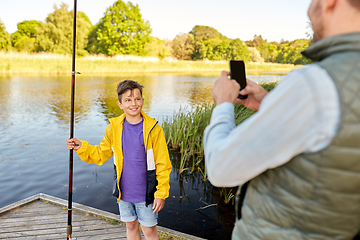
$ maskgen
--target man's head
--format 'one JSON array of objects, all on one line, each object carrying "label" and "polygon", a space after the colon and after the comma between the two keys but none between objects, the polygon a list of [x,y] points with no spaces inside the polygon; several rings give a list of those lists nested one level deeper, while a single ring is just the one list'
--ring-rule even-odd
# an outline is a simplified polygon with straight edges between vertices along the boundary
[{"label": "man's head", "polygon": [[141,112],[144,100],[143,100],[142,96],[142,92],[143,86],[136,82],[131,80],[124,80],[118,84],[117,88],[118,100],[119,98],[118,105],[119,107],[124,110],[127,119],[129,120],[133,119],[137,119],[141,116]]},{"label": "man's head", "polygon": [[314,33],[314,42],[318,41],[325,38],[337,35],[351,33],[360,32],[360,0],[312,0],[311,4],[308,11],[308,15],[311,21]]}]

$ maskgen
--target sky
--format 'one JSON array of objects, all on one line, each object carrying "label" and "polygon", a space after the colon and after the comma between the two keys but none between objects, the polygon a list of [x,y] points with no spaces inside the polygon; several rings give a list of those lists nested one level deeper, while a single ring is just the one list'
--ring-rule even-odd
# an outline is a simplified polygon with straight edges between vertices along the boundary
[{"label": "sky", "polygon": [[[308,27],[309,19],[306,12],[312,0],[131,0],[132,3],[138,4],[143,18],[150,23],[152,30],[152,36],[162,39],[173,39],[177,34],[190,32],[195,25],[211,26],[227,37],[232,39],[239,38],[244,41],[253,39],[254,35],[260,35],[269,41],[293,40],[301,38],[307,38],[306,33],[311,31]],[[27,20],[37,20],[44,21],[48,14],[53,12],[55,3],[58,7],[63,2],[69,5],[69,10],[73,8],[74,0],[0,0],[0,18],[9,33],[14,33],[17,29],[17,23]],[[96,24],[104,15],[107,8],[113,4],[116,0],[77,0],[77,10],[85,13],[89,18],[92,24]]]}]

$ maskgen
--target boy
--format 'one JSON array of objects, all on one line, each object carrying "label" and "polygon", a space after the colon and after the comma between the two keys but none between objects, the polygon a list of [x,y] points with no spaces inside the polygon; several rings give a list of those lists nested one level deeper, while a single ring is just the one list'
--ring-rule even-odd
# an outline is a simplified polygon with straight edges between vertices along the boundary
[{"label": "boy", "polygon": [[156,226],[158,223],[158,212],[162,209],[169,194],[169,175],[172,168],[169,157],[167,146],[162,128],[158,125],[156,120],[151,118],[142,111],[144,100],[142,97],[142,92],[143,86],[134,81],[128,80],[124,80],[118,84],[117,89],[119,107],[125,111],[121,116],[110,119],[110,124],[106,127],[104,138],[99,145],[93,146],[84,140],[80,141],[75,138],[66,140],[68,149],[74,149],[82,160],[86,162],[101,165],[108,160],[114,155],[114,161],[115,181],[113,193],[118,199],[121,221],[126,222],[127,234],[127,239],[140,239],[139,223],[147,240],[158,239],[158,235]]}]

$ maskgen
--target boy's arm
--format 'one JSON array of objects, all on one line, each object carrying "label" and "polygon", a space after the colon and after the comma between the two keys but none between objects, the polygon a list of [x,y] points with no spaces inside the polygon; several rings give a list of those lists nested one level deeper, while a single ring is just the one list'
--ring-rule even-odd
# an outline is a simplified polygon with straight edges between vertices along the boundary
[{"label": "boy's arm", "polygon": [[153,149],[156,168],[156,178],[158,182],[157,189],[157,190],[154,195],[155,198],[166,199],[169,195],[169,191],[170,187],[169,183],[170,179],[170,173],[172,169],[172,166],[170,160],[167,146],[164,133],[162,128],[159,125],[160,129],[155,137],[155,140],[153,144]]},{"label": "boy's arm", "polygon": [[111,125],[109,124],[106,129],[104,137],[100,144],[101,145],[90,145],[87,141],[83,140],[80,142],[82,143],[80,149],[76,150],[76,152],[81,159],[83,161],[94,164],[101,165],[111,158],[113,154],[112,147],[111,149],[111,144],[112,134]]}]

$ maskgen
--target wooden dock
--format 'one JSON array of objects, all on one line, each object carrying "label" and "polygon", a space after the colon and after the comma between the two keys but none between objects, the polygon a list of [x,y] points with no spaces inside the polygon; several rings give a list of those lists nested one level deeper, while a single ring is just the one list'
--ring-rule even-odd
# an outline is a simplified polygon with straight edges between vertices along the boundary
[{"label": "wooden dock", "polygon": [[[67,201],[41,193],[28,198],[0,209],[0,239],[66,239],[67,215]],[[114,214],[90,207],[75,203],[73,203],[72,223],[73,231],[72,236],[79,240],[84,239],[126,239],[126,229],[125,224],[119,221],[119,215]],[[158,227],[158,233],[169,237],[163,239],[182,239],[201,240],[203,239],[159,226]]]}]

